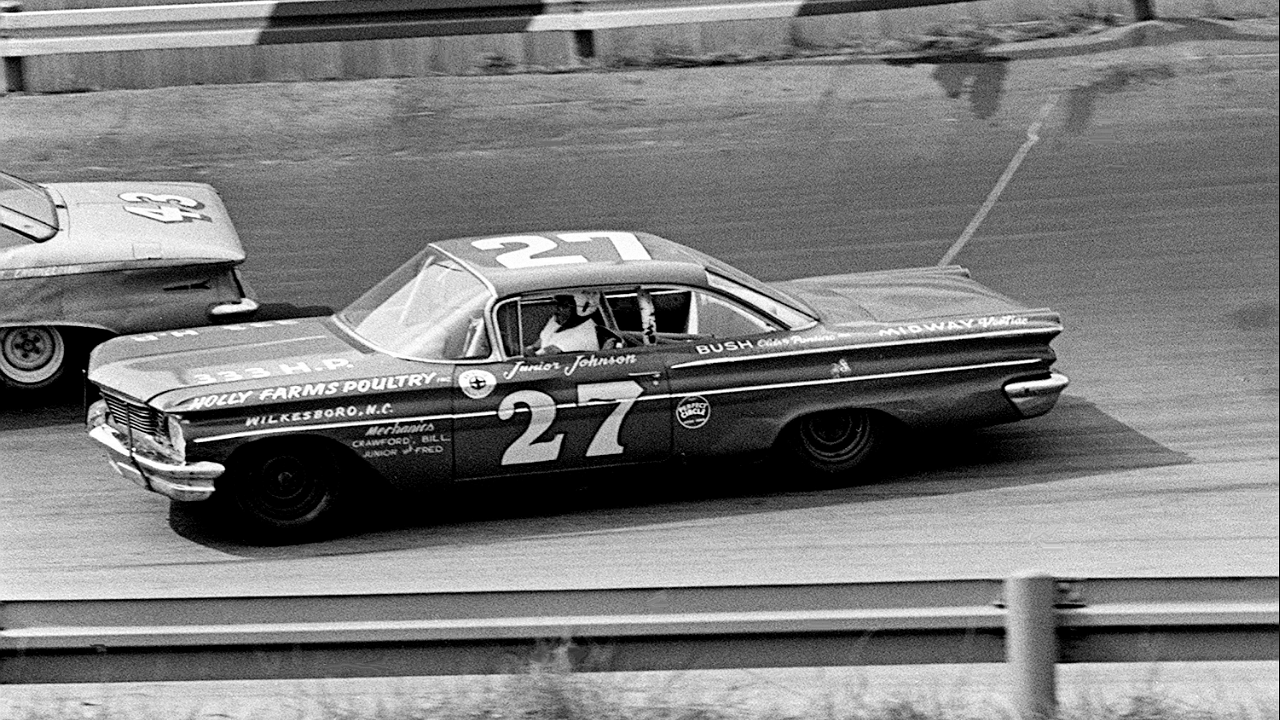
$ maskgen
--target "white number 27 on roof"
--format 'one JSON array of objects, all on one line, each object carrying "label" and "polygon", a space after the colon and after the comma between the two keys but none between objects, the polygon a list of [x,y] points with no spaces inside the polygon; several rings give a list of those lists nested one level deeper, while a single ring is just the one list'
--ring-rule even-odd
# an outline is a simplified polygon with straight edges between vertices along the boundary
[{"label": "white number 27 on roof", "polygon": [[[501,253],[495,257],[495,261],[507,268],[519,268],[589,262],[583,255],[538,256],[544,253],[555,250],[562,246],[550,237],[531,235],[523,235],[479,239],[471,243],[478,250],[500,250],[509,245],[524,245],[520,248]],[[562,243],[583,243],[603,241],[611,244],[620,260],[647,260],[652,258],[635,235],[628,232],[576,232],[556,234],[556,238]]]}]

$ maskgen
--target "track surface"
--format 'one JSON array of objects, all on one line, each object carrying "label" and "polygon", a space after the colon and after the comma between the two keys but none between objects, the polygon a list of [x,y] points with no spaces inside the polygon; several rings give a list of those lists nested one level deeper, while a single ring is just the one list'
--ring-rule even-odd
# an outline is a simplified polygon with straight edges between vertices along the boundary
[{"label": "track surface", "polygon": [[0,100],[0,155],[10,170],[45,181],[159,177],[208,181],[221,189],[251,254],[245,272],[269,304],[343,305],[431,238],[524,230],[602,227],[645,229],[702,248],[766,279],[937,263],[958,239],[1039,120],[1034,145],[956,261],[995,289],[1063,312],[1069,328],[1055,345],[1072,384],[1056,411],[1032,421],[979,431],[917,438],[895,476],[875,485],[822,492],[792,492],[783,476],[754,484],[739,468],[707,468],[672,478],[605,479],[585,489],[520,483],[464,494],[443,507],[408,508],[380,528],[336,541],[289,548],[249,548],[222,541],[199,521],[116,477],[84,434],[76,398],[37,403],[0,398],[0,587],[6,597],[252,594],[805,582],[1004,575],[1029,566],[1064,575],[1274,574],[1277,561],[1277,65],[1275,43],[1216,42],[1005,64],[894,67],[837,63],[580,75],[180,89]]}]

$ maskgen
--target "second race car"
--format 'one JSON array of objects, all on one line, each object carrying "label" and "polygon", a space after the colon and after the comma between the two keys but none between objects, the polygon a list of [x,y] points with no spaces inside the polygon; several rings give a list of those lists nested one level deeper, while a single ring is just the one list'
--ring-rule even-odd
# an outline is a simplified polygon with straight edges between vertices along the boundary
[{"label": "second race car", "polygon": [[31,391],[49,387],[71,368],[82,368],[90,346],[113,335],[182,327],[249,317],[259,306],[237,271],[246,256],[219,194],[208,184],[185,182],[122,181],[39,184],[0,172],[0,390]]}]

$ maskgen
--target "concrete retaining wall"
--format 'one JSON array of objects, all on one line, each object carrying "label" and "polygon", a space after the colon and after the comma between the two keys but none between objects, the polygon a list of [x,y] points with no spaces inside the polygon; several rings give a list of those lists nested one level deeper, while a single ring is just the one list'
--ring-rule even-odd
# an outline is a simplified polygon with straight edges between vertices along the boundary
[{"label": "concrete retaining wall", "polygon": [[[872,52],[892,49],[904,40],[956,23],[1017,23],[1079,15],[1108,18],[1120,24],[1132,20],[1132,0],[982,0],[929,7],[803,18],[644,27],[595,32],[587,48],[571,33],[551,32],[263,46],[144,51],[37,57],[25,59],[26,90],[39,93],[110,89],[152,88],[181,85],[456,75],[527,71],[556,72],[591,66],[620,67],[678,63],[690,58],[783,56],[826,49]],[[1276,15],[1278,0],[1153,0],[1160,17],[1255,17]],[[171,4],[182,0],[23,0],[24,10]]]}]

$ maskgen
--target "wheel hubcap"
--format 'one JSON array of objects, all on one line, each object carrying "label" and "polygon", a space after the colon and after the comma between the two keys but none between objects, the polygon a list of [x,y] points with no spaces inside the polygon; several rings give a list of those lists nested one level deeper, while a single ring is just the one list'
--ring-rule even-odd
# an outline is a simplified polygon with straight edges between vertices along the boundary
[{"label": "wheel hubcap", "polygon": [[298,459],[286,457],[271,460],[261,473],[254,497],[257,510],[267,517],[283,521],[292,521],[304,519],[319,509],[326,496],[326,488]]},{"label": "wheel hubcap", "polygon": [[38,370],[52,362],[55,355],[55,341],[51,332],[45,328],[25,327],[9,331],[4,336],[2,346],[5,360],[12,366],[20,370],[29,372]]},{"label": "wheel hubcap", "polygon": [[801,428],[801,438],[807,450],[816,456],[831,461],[839,461],[862,452],[870,440],[870,420],[864,413],[830,412],[818,415],[805,421]]}]

